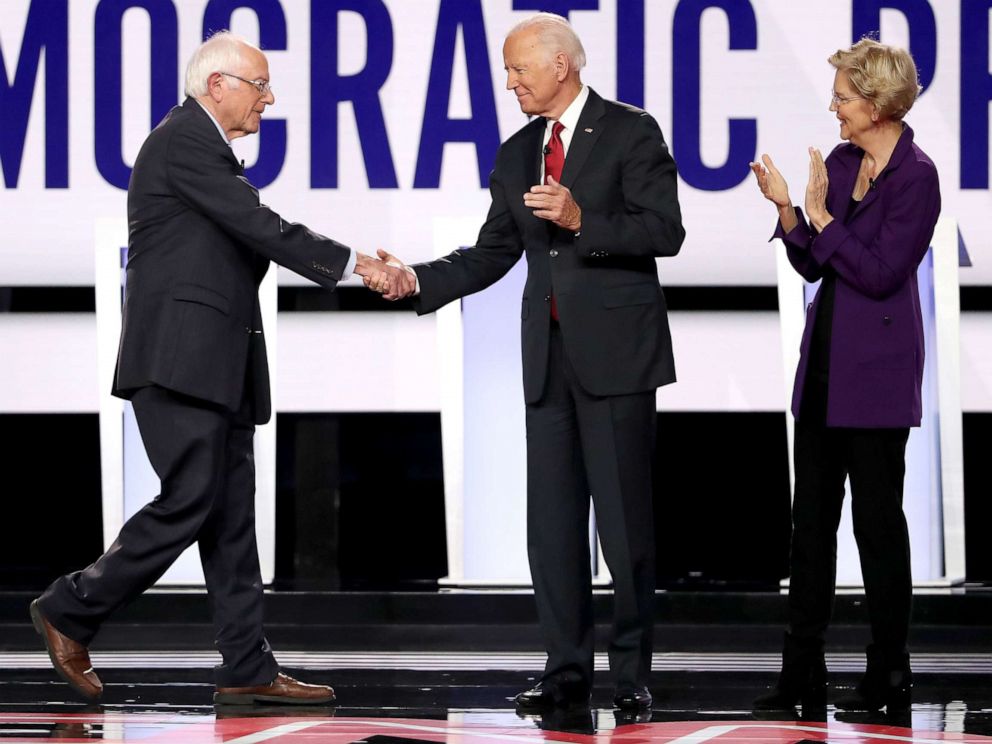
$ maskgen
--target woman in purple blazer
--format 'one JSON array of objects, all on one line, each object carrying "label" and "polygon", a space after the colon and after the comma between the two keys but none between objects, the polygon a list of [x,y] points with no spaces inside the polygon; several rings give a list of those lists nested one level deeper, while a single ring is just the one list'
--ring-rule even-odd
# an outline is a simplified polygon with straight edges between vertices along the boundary
[{"label": "woman in purple blazer", "polygon": [[836,72],[830,108],[839,121],[841,142],[824,162],[817,149],[811,147],[804,213],[790,201],[787,184],[767,154],[751,166],[763,195],[775,204],[780,219],[774,236],[783,240],[792,266],[808,281],[823,280],[808,312],[791,406],[795,418],[795,484],[790,565],[789,626],[785,636],[782,670],[775,690],[754,703],[760,709],[824,706],[826,699],[824,636],[831,614],[835,586],[836,540],[846,478],[850,477],[854,530],[859,550],[872,633],[866,673],[853,693],[835,702],[845,710],[906,709],[910,704],[912,680],[907,643],[912,594],[908,532],[902,508],[905,450],[909,428],[920,424],[924,342],[916,269],[927,252],[940,209],[939,179],[933,163],[915,143],[912,129],[902,121],[920,92],[915,64],[908,52],[866,38],[828,58]]}]

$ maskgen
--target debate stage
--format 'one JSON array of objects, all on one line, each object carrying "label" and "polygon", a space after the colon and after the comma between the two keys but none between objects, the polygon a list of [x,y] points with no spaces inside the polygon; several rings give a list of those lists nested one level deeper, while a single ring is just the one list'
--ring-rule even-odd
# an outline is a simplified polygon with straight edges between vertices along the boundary
[{"label": "debate stage", "polygon": [[[0,741],[214,742],[389,744],[559,741],[580,744],[607,739],[633,744],[680,742],[980,742],[992,739],[992,589],[971,587],[917,594],[911,644],[916,685],[912,710],[906,714],[846,714],[834,709],[796,716],[752,713],[749,702],[775,680],[785,598],[779,592],[659,591],[652,684],[655,702],[650,714],[628,714],[613,710],[605,653],[597,653],[597,678],[591,707],[528,716],[515,712],[511,697],[534,682],[543,664],[531,596],[523,592],[437,593],[360,593],[270,592],[266,598],[268,636],[287,672],[306,681],[333,684],[340,703],[312,708],[213,706],[211,668],[218,658],[212,649],[205,594],[199,591],[154,590],[115,616],[93,645],[93,660],[106,686],[101,706],[82,705],[52,671],[27,618],[28,592],[0,592]],[[832,700],[854,685],[864,664],[860,649],[865,640],[863,594],[839,594],[827,650]],[[597,631],[606,631],[611,597],[596,594]]]}]

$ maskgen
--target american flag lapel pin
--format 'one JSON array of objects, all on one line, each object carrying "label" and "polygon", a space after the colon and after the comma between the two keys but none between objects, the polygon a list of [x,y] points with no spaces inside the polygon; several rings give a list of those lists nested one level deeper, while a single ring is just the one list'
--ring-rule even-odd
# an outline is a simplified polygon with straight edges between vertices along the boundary
[{"label": "american flag lapel pin", "polygon": [[591,128],[586,128],[583,130],[587,133],[593,133],[593,129]]}]

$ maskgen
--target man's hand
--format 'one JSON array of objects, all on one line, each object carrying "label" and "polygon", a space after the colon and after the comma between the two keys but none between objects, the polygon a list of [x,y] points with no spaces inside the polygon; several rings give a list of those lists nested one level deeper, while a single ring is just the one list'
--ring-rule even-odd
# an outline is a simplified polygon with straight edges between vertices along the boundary
[{"label": "man's hand", "polygon": [[[399,262],[391,264],[381,260],[359,253],[356,262],[355,273],[363,277],[363,281],[366,287],[383,295],[384,299],[395,300],[404,298],[413,293],[416,287],[416,278],[412,271],[407,269]],[[380,254],[391,255],[380,249]]]},{"label": "man's hand", "polygon": [[549,176],[547,185],[535,185],[523,196],[526,207],[533,209],[535,216],[552,222],[560,227],[577,233],[581,227],[581,209],[574,199],[568,188],[555,181],[553,177]]},{"label": "man's hand", "polygon": [[380,248],[377,251],[378,258],[388,266],[402,269],[413,283],[413,287],[405,294],[400,295],[388,294],[384,295],[385,299],[390,300],[401,299],[411,294],[415,294],[417,289],[417,276],[414,270],[392,254]]}]

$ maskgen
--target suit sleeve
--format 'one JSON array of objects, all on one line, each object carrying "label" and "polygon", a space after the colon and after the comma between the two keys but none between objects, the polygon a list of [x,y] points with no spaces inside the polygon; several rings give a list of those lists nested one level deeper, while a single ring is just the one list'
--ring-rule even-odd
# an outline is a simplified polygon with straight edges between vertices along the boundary
[{"label": "suit sleeve", "polygon": [[583,209],[581,230],[575,241],[575,246],[580,255],[673,256],[679,252],[685,236],[677,194],[677,170],[661,131],[654,118],[642,112],[634,123],[622,154],[621,183],[624,203],[622,210],[606,213]]},{"label": "suit sleeve", "polygon": [[179,199],[215,223],[242,245],[266,258],[326,287],[333,288],[341,278],[352,255],[351,249],[300,224],[289,222],[260,202],[258,191],[244,176],[235,172],[222,153],[192,132],[180,131],[173,135],[168,145],[167,158],[168,178]]},{"label": "suit sleeve", "polygon": [[414,300],[414,307],[418,314],[431,313],[451,301],[484,289],[502,278],[519,259],[523,251],[523,243],[507,203],[504,190],[498,172],[499,162],[490,177],[491,206],[486,220],[481,229],[475,247],[457,250],[434,261],[413,265],[420,287],[420,294]]},{"label": "suit sleeve", "polygon": [[883,194],[885,215],[880,229],[870,243],[862,243],[839,219],[835,219],[812,241],[811,254],[820,265],[830,265],[843,280],[870,298],[881,299],[898,290],[916,270],[929,245],[940,210],[940,199],[938,178],[935,169],[923,164],[913,179],[908,179],[896,193]]},{"label": "suit sleeve", "polygon": [[801,208],[795,207],[797,225],[787,233],[779,220],[770,241],[777,238],[783,241],[786,249],[787,257],[794,269],[808,282],[815,282],[823,277],[823,267],[815,261],[810,250],[815,236],[813,228],[809,225]]}]

